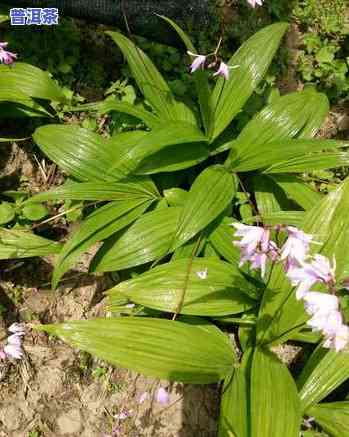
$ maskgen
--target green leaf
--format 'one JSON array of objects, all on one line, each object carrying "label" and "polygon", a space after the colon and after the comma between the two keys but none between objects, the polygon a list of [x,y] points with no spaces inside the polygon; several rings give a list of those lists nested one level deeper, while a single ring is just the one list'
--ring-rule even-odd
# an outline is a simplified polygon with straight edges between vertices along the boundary
[{"label": "green leaf", "polygon": [[114,32],[108,31],[107,33],[119,47],[123,54],[127,60],[133,76],[146,99],[154,108],[158,115],[169,120],[183,120],[179,115],[174,97],[168,85],[147,55],[130,40],[118,32]]},{"label": "green leaf", "polygon": [[[349,179],[346,179],[337,189],[326,196],[316,205],[306,212],[304,221],[300,227],[305,232],[313,235],[317,244],[311,249],[332,259],[335,255],[337,265],[336,270],[337,281],[348,275],[349,257],[347,249],[349,242],[349,217],[347,213],[347,206],[349,202]],[[303,302],[296,300],[294,291],[281,266],[277,265],[273,270],[268,286],[263,298],[257,326],[257,335],[260,342],[283,342],[301,328],[308,318],[304,310]]]},{"label": "green leaf", "polygon": [[112,200],[117,200],[122,201],[140,199],[151,199],[156,200],[160,196],[154,183],[148,178],[135,178],[131,180],[124,180],[120,182],[109,182],[107,185],[103,182],[85,182],[79,183],[71,182],[59,187],[43,193],[38,194],[27,200],[27,203],[42,202],[52,200],[97,200],[101,201]]},{"label": "green leaf", "polygon": [[278,174],[271,177],[276,184],[281,187],[289,198],[294,201],[299,205],[305,210],[307,210],[315,206],[320,202],[324,195],[316,191],[301,179],[294,175]]},{"label": "green leaf", "polygon": [[107,241],[97,254],[92,267],[93,271],[109,271],[120,270],[144,264],[151,261],[161,258],[170,252],[172,244],[182,211],[181,207],[168,207],[170,208],[159,209],[144,214],[129,228],[118,238]]},{"label": "green leaf", "polygon": [[[308,139],[288,139],[286,138],[260,144],[256,148],[248,147],[251,145],[247,143],[243,154],[235,159],[231,170],[238,172],[244,172],[258,169],[269,168],[281,162],[285,162],[297,158],[301,158],[311,153],[329,149],[335,149],[341,147],[346,147],[349,143],[332,140]],[[238,144],[238,140],[232,143],[232,148],[236,144]]]},{"label": "green leaf", "polygon": [[212,98],[212,107],[215,108],[214,117],[214,128],[213,139],[219,136],[241,109],[261,81],[267,70],[274,56],[282,38],[288,26],[286,23],[277,23],[266,27],[254,35],[245,42],[233,56],[228,63],[231,66],[239,66],[239,68],[232,70],[230,79],[227,81],[223,78],[218,79]]},{"label": "green leaf", "polygon": [[291,209],[291,206],[284,192],[272,179],[267,176],[263,175],[257,175],[252,178],[255,192],[254,194],[255,196],[258,210],[261,216],[268,215],[281,212],[282,208],[286,210]]},{"label": "green leaf", "polygon": [[59,86],[52,80],[47,72],[28,64],[17,62],[10,66],[4,65],[0,65],[0,91],[3,86],[13,89],[13,91],[18,91],[28,96],[36,98],[62,102],[66,101],[64,94]]},{"label": "green leaf", "polygon": [[345,435],[349,435],[349,401],[344,401],[342,402],[324,403],[315,406],[307,410],[307,415],[314,417],[317,423],[328,433],[333,437],[344,437]]},{"label": "green leaf", "polygon": [[301,419],[300,404],[296,386],[294,381],[286,366],[275,355],[266,349],[256,348],[254,352],[251,371],[251,405],[250,409],[251,419],[251,437],[269,437],[273,436],[294,437],[299,437]]},{"label": "green leaf", "polygon": [[178,247],[190,239],[214,220],[225,210],[234,197],[236,190],[235,182],[232,176],[222,167],[217,165],[206,168],[195,180],[190,190],[180,218],[179,225],[175,237],[174,248]]},{"label": "green leaf", "polygon": [[[195,82],[200,108],[203,125],[207,136],[211,138],[213,126],[213,113],[211,99],[211,95],[209,87],[207,73],[201,70],[197,70],[193,76]],[[186,47],[187,51],[191,51],[193,53],[197,53],[196,49],[188,36],[175,22],[168,18],[164,16],[159,16],[166,21],[172,26],[179,36],[183,42]]]},{"label": "green leaf", "polygon": [[308,361],[299,377],[297,382],[299,389],[299,394],[301,402],[302,410],[305,411],[319,402],[349,378],[349,356],[348,352],[337,352],[333,350],[323,349],[320,344],[315,350]]},{"label": "green leaf", "polygon": [[[113,168],[114,162],[118,159],[119,155],[115,146],[116,141],[106,140],[101,136],[87,129],[76,126],[47,125],[37,128],[33,136],[34,140],[45,154],[63,170],[82,181],[111,181],[123,178],[125,176]],[[120,146],[128,145],[130,141],[135,141],[139,140],[139,136],[128,135],[122,137]],[[126,141],[122,142],[125,137]]]},{"label": "green leaf", "polygon": [[69,112],[74,111],[96,111],[100,114],[104,114],[113,111],[115,111],[128,114],[137,118],[143,121],[148,127],[152,129],[159,126],[161,124],[161,120],[155,115],[139,106],[133,105],[129,103],[119,101],[115,99],[108,98],[103,101],[92,103],[80,105],[73,107],[68,108]]},{"label": "green leaf", "polygon": [[[276,211],[268,214],[264,214],[259,218],[263,224],[272,225],[282,224],[286,225],[290,225],[294,226],[299,227],[301,226],[304,220],[304,211]],[[252,222],[256,221],[256,217],[252,217]]]},{"label": "green leaf", "polygon": [[101,207],[91,214],[84,220],[79,228],[64,245],[56,263],[52,278],[52,286],[55,288],[63,274],[72,267],[81,254],[88,250],[92,245],[109,237],[113,234],[119,231],[137,219],[150,205],[152,201],[144,199],[135,199],[116,202],[111,202]]},{"label": "green leaf", "polygon": [[[255,302],[244,293],[250,289],[254,294],[254,288],[240,273],[237,268],[225,262],[209,258],[196,258],[192,259],[182,259],[159,266],[133,279],[125,281],[108,291],[110,307],[113,307],[113,296],[123,294],[134,302],[151,308],[169,312],[176,312],[177,306],[183,292],[184,298],[180,313],[185,314],[204,316],[216,316],[240,313],[254,306]],[[200,278],[199,275],[206,273],[206,277]]]},{"label": "green leaf", "polygon": [[231,218],[225,217],[224,219],[209,236],[209,240],[216,251],[225,259],[233,264],[238,264],[240,260],[240,250],[235,246],[231,243],[234,239],[235,229],[230,225],[237,220]]},{"label": "green leaf", "polygon": [[132,147],[124,153],[119,153],[119,159],[113,164],[113,170],[127,175],[134,174],[149,174],[183,169],[192,166],[205,159],[209,156],[209,152],[205,143],[207,140],[200,130],[191,124],[180,122],[168,122],[165,126],[161,126],[147,133]]},{"label": "green leaf", "polygon": [[[229,159],[233,168],[246,156],[253,160],[254,153],[260,156],[264,148],[268,154],[269,147],[269,143],[277,144],[276,141],[285,140],[295,137],[299,138],[308,138],[314,136],[321,126],[328,111],[329,104],[326,96],[311,90],[304,90],[306,91],[291,93],[279,98],[274,102],[267,106],[254,117],[244,128],[236,141],[232,143]],[[321,111],[322,116],[317,115]],[[247,169],[248,160],[245,163]]]},{"label": "green leaf", "polygon": [[348,166],[349,162],[349,154],[345,152],[324,152],[305,156],[299,157],[276,163],[264,170],[264,173],[268,174],[273,173],[298,173],[309,172],[318,170],[335,168]]},{"label": "green leaf", "polygon": [[59,253],[62,246],[58,243],[38,236],[24,230],[14,230],[0,229],[0,259],[10,259],[31,257],[38,256],[44,256]]},{"label": "green leaf", "polygon": [[149,376],[187,383],[204,384],[216,382],[227,376],[235,359],[233,351],[226,336],[212,325],[207,326],[203,323],[197,325],[161,319],[137,317],[127,317],[123,318],[99,319],[87,321],[68,322],[60,325],[41,325],[39,329],[58,336],[70,344],[90,353],[119,367],[124,367]]},{"label": "green leaf", "polygon": [[249,415],[250,405],[250,370],[252,354],[251,355],[252,350],[250,350],[243,355],[241,365],[233,369],[233,375],[226,379],[223,387],[220,416],[219,419],[219,430],[218,437],[246,437],[250,435],[250,420]]},{"label": "green leaf", "polygon": [[33,221],[40,220],[47,216],[48,215],[48,211],[46,207],[44,205],[40,204],[28,204],[23,207],[22,212],[24,216],[28,219]]},{"label": "green leaf", "polygon": [[13,206],[9,203],[4,201],[0,203],[0,225],[3,225],[13,220],[15,216],[15,210]]}]

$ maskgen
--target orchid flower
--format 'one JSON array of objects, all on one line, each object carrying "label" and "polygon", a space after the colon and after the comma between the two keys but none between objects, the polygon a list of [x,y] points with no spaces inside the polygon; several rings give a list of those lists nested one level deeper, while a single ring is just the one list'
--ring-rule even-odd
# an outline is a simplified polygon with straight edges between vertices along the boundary
[{"label": "orchid flower", "polygon": [[169,395],[166,389],[162,387],[161,387],[157,390],[156,397],[156,401],[161,404],[164,405],[168,405],[169,401]]},{"label": "orchid flower", "polygon": [[281,260],[289,259],[288,260],[289,263],[291,259],[301,264],[305,259],[308,253],[309,249],[309,243],[313,240],[313,236],[302,231],[289,225],[286,229],[288,233],[288,238],[281,250]]},{"label": "orchid flower", "polygon": [[204,55],[196,54],[190,51],[187,51],[187,53],[191,56],[195,58],[190,67],[190,72],[193,73],[200,68],[203,68],[205,64],[206,60],[206,56]]},{"label": "orchid flower", "polygon": [[7,47],[8,43],[7,42],[3,42],[1,43],[0,44],[0,62],[1,62],[7,65],[11,65],[15,60],[17,58],[17,54],[11,52],[4,49]]},{"label": "orchid flower", "polygon": [[230,69],[234,69],[239,67],[238,65],[234,66],[230,66],[225,63],[222,60],[219,67],[219,68],[216,73],[213,74],[213,76],[217,76],[218,75],[222,77],[224,77],[225,80],[229,80],[230,73]]}]

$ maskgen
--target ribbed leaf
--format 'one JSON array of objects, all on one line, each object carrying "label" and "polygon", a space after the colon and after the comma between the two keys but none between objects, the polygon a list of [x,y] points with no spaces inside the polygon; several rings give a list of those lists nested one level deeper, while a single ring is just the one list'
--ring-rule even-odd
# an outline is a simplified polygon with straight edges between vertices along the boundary
[{"label": "ribbed leaf", "polygon": [[213,326],[187,324],[182,322],[151,318],[137,317],[127,317],[123,318],[101,319],[87,321],[71,322],[58,325],[41,325],[39,329],[58,336],[70,344],[109,362],[117,366],[124,367],[150,376],[188,383],[205,384],[216,382],[224,378],[230,371],[235,358],[233,351],[226,336]]},{"label": "ribbed leaf", "polygon": [[[259,144],[257,147],[251,148],[249,142],[246,146],[244,153],[235,160],[232,169],[237,172],[243,172],[257,169],[270,168],[275,165],[280,165],[280,163],[297,158],[301,158],[313,152],[318,152],[323,150],[334,149],[347,146],[348,143],[332,140],[306,139],[280,139],[275,141],[267,142],[264,144]],[[234,149],[234,144],[239,144],[239,139],[231,145]],[[272,172],[267,170],[264,172]]]},{"label": "ribbed leaf", "polygon": [[170,251],[175,233],[178,226],[180,216],[182,212],[182,208],[178,207],[168,207],[170,208],[159,209],[145,214],[139,219],[119,238],[106,242],[97,255],[95,262],[92,268],[96,271],[106,271],[121,270],[143,264],[165,256]]},{"label": "ribbed leaf", "polygon": [[271,352],[257,347],[254,352],[252,364],[251,375],[251,437],[269,437],[273,436],[292,437],[299,437],[301,419],[300,404],[296,386],[294,381],[286,366]]},{"label": "ribbed leaf", "polygon": [[343,437],[349,435],[349,401],[342,401],[344,402],[323,403],[315,406],[307,410],[307,415],[315,418],[316,422],[328,433],[333,437]]},{"label": "ribbed leaf", "polygon": [[93,182],[71,183],[66,184],[46,192],[38,194],[27,200],[27,203],[38,202],[42,202],[52,200],[122,200],[120,201],[139,199],[157,199],[159,196],[155,184],[148,178],[138,178],[140,179],[129,180],[125,180],[121,182],[110,182],[106,185],[105,182]]},{"label": "ribbed leaf", "polygon": [[288,200],[284,192],[272,179],[267,176],[263,175],[257,175],[253,177],[253,186],[255,191],[254,193],[256,200],[258,210],[261,216],[277,213],[283,209],[287,210],[292,209],[292,205],[290,205]]},{"label": "ribbed leaf", "polygon": [[52,286],[55,288],[63,274],[71,268],[82,253],[83,253],[94,244],[107,238],[124,228],[137,219],[150,205],[152,201],[144,199],[111,202],[103,206],[88,216],[82,223],[80,227],[63,246],[56,263],[52,278]]},{"label": "ribbed leaf", "polygon": [[299,178],[297,176],[291,175],[278,174],[271,177],[273,181],[277,183],[284,191],[288,197],[294,201],[298,204],[305,210],[307,210],[315,206],[319,203],[323,196],[322,194],[316,191],[311,187]]},{"label": "ribbed leaf", "polygon": [[253,159],[253,155],[262,153],[265,147],[268,154],[268,148],[267,143],[275,143],[276,141],[289,139],[294,137],[303,138],[308,138],[311,131],[314,135],[321,126],[323,120],[317,117],[319,108],[323,108],[322,110],[327,113],[329,104],[326,96],[311,90],[304,90],[306,91],[291,93],[279,98],[274,102],[267,106],[254,117],[244,128],[235,142],[233,142],[230,157],[232,164],[232,168],[244,159],[245,155]]},{"label": "ribbed leaf", "polygon": [[62,246],[58,243],[36,235],[24,230],[12,230],[2,229],[0,232],[0,259],[5,259],[22,258],[38,256],[45,256],[51,254],[55,254],[60,252]]},{"label": "ribbed leaf", "polygon": [[300,395],[302,410],[304,411],[318,403],[341,384],[349,378],[349,356],[348,352],[337,352],[323,348],[319,345],[310,358],[307,363],[298,379],[298,386],[300,390]]},{"label": "ribbed leaf", "polygon": [[216,228],[209,236],[209,240],[216,251],[225,259],[233,264],[238,264],[240,259],[240,251],[237,247],[232,244],[234,237],[235,231],[231,224],[236,221],[235,219],[226,217]]},{"label": "ribbed leaf", "polygon": [[[250,288],[254,293],[254,288],[240,273],[237,268],[225,262],[209,258],[198,258],[194,259],[182,259],[159,266],[131,280],[125,281],[108,291],[110,305],[113,306],[113,296],[121,293],[127,296],[130,300],[148,307],[164,311],[175,312],[182,294],[184,290],[184,299],[180,313],[185,314],[207,316],[213,316],[233,314],[245,311],[255,305],[254,301],[245,294]],[[199,278],[206,273],[207,277]]]},{"label": "ribbed leaf", "polygon": [[60,87],[52,80],[47,72],[31,65],[19,62],[14,64],[10,67],[6,65],[0,65],[0,89],[4,86],[13,89],[13,91],[18,91],[30,97],[62,102],[67,101]]},{"label": "ribbed leaf", "polygon": [[349,154],[345,152],[323,152],[321,153],[299,157],[276,163],[264,170],[264,173],[268,174],[273,173],[298,173],[307,172],[325,169],[336,168],[346,166],[349,164]]},{"label": "ribbed leaf", "polygon": [[195,180],[190,190],[185,204],[183,210],[175,237],[174,248],[178,247],[190,239],[220,215],[226,208],[232,200],[236,191],[236,187],[233,177],[222,166],[212,166],[205,169]]},{"label": "ribbed leaf", "polygon": [[146,99],[154,108],[157,114],[168,120],[178,120],[177,114],[177,110],[174,97],[168,85],[147,55],[139,48],[135,46],[133,42],[118,32],[112,32],[108,31],[107,33],[119,47],[123,54],[127,60],[133,76]]},{"label": "ribbed leaf", "polygon": [[209,153],[205,143],[206,139],[202,132],[191,124],[180,122],[169,122],[147,133],[129,149],[119,153],[119,158],[114,162],[113,171],[126,175],[135,174],[147,174],[177,170],[191,166],[208,157]]},{"label": "ribbed leaf", "polygon": [[148,127],[153,128],[157,127],[161,124],[161,120],[157,116],[146,110],[140,107],[126,102],[122,102],[115,99],[108,98],[103,101],[92,103],[80,105],[73,107],[68,108],[70,112],[73,111],[96,111],[100,114],[104,114],[113,111],[124,113],[131,115],[143,121]]},{"label": "ribbed leaf", "polygon": [[232,70],[230,79],[227,81],[222,78],[218,79],[212,98],[212,107],[215,108],[214,117],[214,130],[213,139],[219,136],[230,123],[246,102],[258,85],[267,71],[273,57],[288,26],[286,23],[277,23],[266,27],[254,35],[245,42],[233,56],[228,63],[231,66],[239,66],[239,68]]},{"label": "ribbed leaf", "polygon": [[[275,225],[279,224],[290,225],[298,227],[302,226],[304,219],[304,211],[276,211],[276,212],[265,214],[263,214],[260,218],[263,224],[268,225]],[[254,217],[250,220],[253,222],[256,222]]]},{"label": "ribbed leaf", "polygon": [[[313,246],[313,250],[332,259],[334,255],[337,263],[336,274],[338,280],[348,274],[349,256],[347,249],[349,242],[349,216],[346,211],[349,203],[349,178],[340,185],[338,189],[330,193],[311,209],[306,212],[304,220],[300,228],[313,235],[318,244]],[[308,318],[304,310],[303,302],[296,300],[292,287],[281,266],[277,265],[273,270],[268,286],[263,298],[259,318],[257,334],[260,341],[267,342],[284,341],[291,336],[295,330],[299,330]],[[282,312],[278,309],[282,307]]]},{"label": "ribbed leaf", "polygon": [[[201,70],[197,70],[194,75],[194,78],[200,106],[201,116],[204,128],[207,136],[211,138],[213,126],[211,95],[208,82],[207,73]],[[192,42],[186,33],[173,21],[165,16],[160,16],[171,25],[177,33],[183,42],[186,47],[187,51],[191,51],[193,53],[197,53],[197,52]]]},{"label": "ribbed leaf", "polygon": [[114,145],[106,140],[101,136],[89,130],[81,128],[77,126],[48,125],[37,128],[33,136],[35,141],[44,153],[62,169],[81,181],[111,181],[124,176],[116,172],[111,175],[111,170],[113,163],[117,158],[117,154]]},{"label": "ribbed leaf", "polygon": [[219,420],[219,432],[218,437],[246,437],[250,435],[250,419],[249,415],[250,411],[250,373],[251,359],[252,355],[250,350],[243,355],[241,365],[233,370],[233,375],[227,378],[223,387],[222,395],[221,408]]}]

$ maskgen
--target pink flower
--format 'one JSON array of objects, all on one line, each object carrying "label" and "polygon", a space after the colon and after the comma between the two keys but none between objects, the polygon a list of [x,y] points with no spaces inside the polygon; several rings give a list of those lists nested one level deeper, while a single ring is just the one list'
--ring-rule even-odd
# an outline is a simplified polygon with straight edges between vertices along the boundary
[{"label": "pink flower", "polygon": [[205,64],[206,60],[206,56],[193,53],[189,51],[186,52],[191,56],[195,58],[190,67],[190,72],[193,73],[200,68],[203,68]]},{"label": "pink flower", "polygon": [[263,2],[263,0],[247,0],[247,1],[253,8],[257,5],[262,6]]},{"label": "pink flower", "polygon": [[23,355],[23,352],[21,346],[21,339],[17,335],[13,335],[7,338],[8,343],[7,344],[3,349],[6,355],[16,359],[21,359]]},{"label": "pink flower", "polygon": [[156,395],[156,401],[159,403],[163,405],[168,405],[169,401],[169,395],[167,391],[167,390],[162,387],[160,387],[157,392]]},{"label": "pink flower", "polygon": [[222,60],[219,67],[219,68],[216,73],[213,74],[213,76],[217,76],[218,75],[224,77],[226,81],[227,79],[228,81],[230,73],[229,69],[229,66],[225,63]]},{"label": "pink flower", "polygon": [[347,346],[349,339],[349,330],[348,326],[344,325],[341,325],[332,336],[327,337],[323,345],[326,348],[333,348],[338,352],[342,350]]},{"label": "pink flower", "polygon": [[313,291],[308,293],[304,296],[305,309],[310,315],[321,314],[325,314],[329,313],[333,311],[338,311],[339,305],[338,298],[334,295],[329,294],[320,292]]},{"label": "pink flower", "polygon": [[114,419],[115,418],[119,420],[125,420],[130,417],[132,416],[133,410],[128,410],[125,408],[123,408],[118,414],[114,415]]},{"label": "pink flower", "polygon": [[17,57],[17,54],[13,53],[9,51],[5,50],[5,46],[6,48],[8,44],[7,42],[2,42],[4,43],[0,43],[0,62],[4,63],[4,64],[8,65],[12,64]]},{"label": "pink flower", "polygon": [[302,231],[294,227],[289,226],[286,228],[288,233],[288,238],[281,250],[281,260],[289,259],[290,258],[294,261],[301,263],[305,260],[309,250],[309,245],[313,238],[313,236]]},{"label": "pink flower", "polygon": [[0,349],[0,360],[5,360],[6,358],[6,353],[4,351]]},{"label": "pink flower", "polygon": [[9,331],[18,335],[25,335],[25,330],[24,326],[18,323],[12,323],[8,329],[8,331]]},{"label": "pink flower", "polygon": [[313,285],[318,282],[322,282],[328,284],[335,281],[334,271],[336,266],[331,267],[330,262],[327,258],[321,255],[317,254],[311,263],[302,263],[301,267],[297,267],[289,268],[286,274],[290,280],[293,286],[297,286],[296,295],[298,300],[303,298],[310,290]]},{"label": "pink flower", "polygon": [[269,242],[270,232],[262,227],[245,225],[240,223],[231,223],[237,230],[235,233],[235,235],[243,238],[238,242],[234,242],[235,245],[241,248],[243,248],[246,254],[250,254],[256,250],[258,245],[263,246],[262,250],[267,248]]}]

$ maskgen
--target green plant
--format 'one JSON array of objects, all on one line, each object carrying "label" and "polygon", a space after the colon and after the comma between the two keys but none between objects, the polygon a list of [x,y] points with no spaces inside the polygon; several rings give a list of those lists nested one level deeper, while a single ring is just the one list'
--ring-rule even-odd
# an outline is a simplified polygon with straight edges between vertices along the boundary
[{"label": "green plant", "polygon": [[[198,106],[193,109],[176,97],[150,59],[126,37],[116,32],[108,32],[126,57],[133,76],[146,101],[143,106],[116,99],[73,107],[70,111],[122,112],[141,120],[139,129],[120,133],[108,138],[78,126],[49,124],[38,128],[32,136],[40,149],[75,180],[26,200],[26,204],[72,200],[88,202],[79,229],[70,236],[59,252],[51,283],[55,288],[64,274],[73,267],[80,255],[97,242],[104,242],[90,264],[90,272],[120,272],[121,282],[107,292],[111,311],[125,307],[124,316],[40,326],[36,328],[61,337],[69,343],[114,364],[152,376],[186,383],[207,384],[224,380],[219,435],[244,437],[299,436],[302,416],[314,416],[324,429],[332,429],[332,435],[338,435],[338,424],[348,427],[346,404],[318,404],[349,376],[348,353],[323,349],[321,343],[315,350],[297,380],[271,350],[272,346],[283,343],[292,338],[311,343],[318,343],[320,338],[306,327],[307,316],[281,266],[275,266],[264,276],[246,267],[239,268],[240,251],[231,243],[235,232],[230,225],[240,220],[272,226],[277,223],[296,225],[313,234],[321,230],[317,251],[327,256],[336,255],[338,276],[342,281],[348,274],[347,265],[349,181],[345,181],[327,197],[312,189],[302,178],[303,173],[349,165],[349,154],[342,149],[348,145],[341,141],[312,139],[326,118],[329,107],[326,96],[311,89],[283,96],[274,93],[269,103],[248,122],[237,136],[232,135],[231,124],[261,82],[287,28],[285,23],[277,23],[263,29],[246,41],[230,60],[229,65],[238,67],[227,81],[220,77],[212,87],[205,70],[197,70],[193,77],[196,86]],[[197,53],[187,35],[172,21],[164,18],[175,28],[188,50]],[[240,360],[227,335],[227,329],[235,332],[242,356]],[[338,421],[331,420],[329,412],[337,408]],[[129,301],[135,304],[130,312]]]},{"label": "green plant", "polygon": [[331,99],[346,96],[349,86],[349,75],[348,58],[344,43],[344,39],[349,33],[349,28],[348,21],[346,17],[346,9],[347,5],[345,0],[306,0],[300,2],[298,6],[294,9],[294,15],[304,33],[303,38],[303,49],[300,53],[299,66],[298,68],[304,81],[316,83],[321,88],[326,90]]}]

